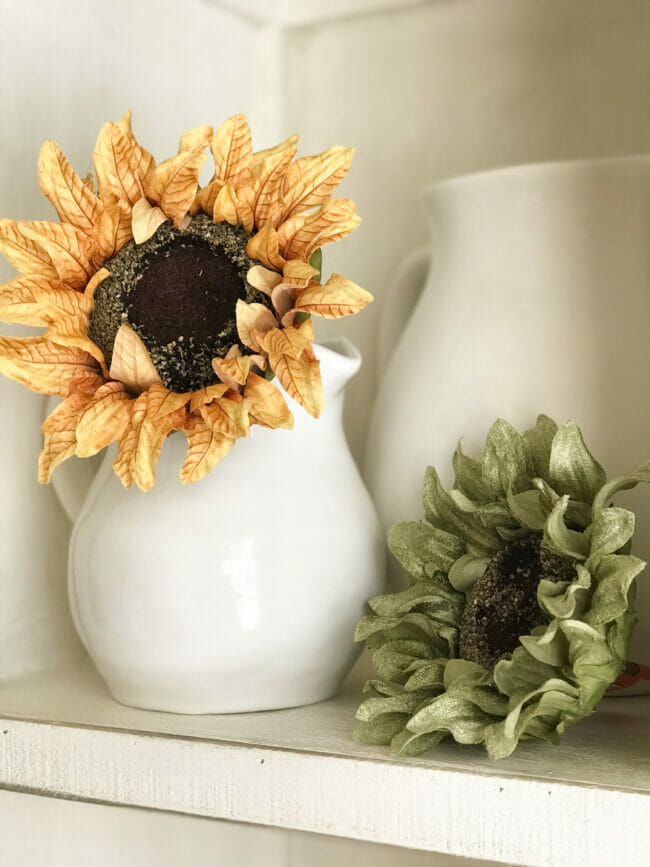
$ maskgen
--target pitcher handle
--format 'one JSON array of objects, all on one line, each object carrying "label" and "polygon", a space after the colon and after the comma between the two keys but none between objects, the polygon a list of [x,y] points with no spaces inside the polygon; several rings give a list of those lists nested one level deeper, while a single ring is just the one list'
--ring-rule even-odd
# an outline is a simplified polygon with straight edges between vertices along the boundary
[{"label": "pitcher handle", "polygon": [[[53,471],[51,483],[55,493],[65,513],[74,525],[79,516],[89,488],[95,476],[101,461],[98,455],[92,458],[79,459],[74,457],[65,461]],[[59,404],[61,400],[57,397],[50,397],[46,402],[46,418]]]},{"label": "pitcher handle", "polygon": [[430,247],[425,245],[411,252],[398,267],[390,284],[379,325],[379,360],[380,370],[385,368],[398,341],[425,286],[430,264]]}]

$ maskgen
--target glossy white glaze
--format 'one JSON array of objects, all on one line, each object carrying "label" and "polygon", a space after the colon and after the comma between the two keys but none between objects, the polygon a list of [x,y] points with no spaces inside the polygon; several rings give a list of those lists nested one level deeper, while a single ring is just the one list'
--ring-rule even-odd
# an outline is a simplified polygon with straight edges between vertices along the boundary
[{"label": "glossy white glaze", "polygon": [[321,359],[326,403],[322,419],[314,420],[294,403],[294,431],[272,431],[257,427],[204,480],[188,486],[179,485],[178,474],[186,448],[185,436],[174,433],[163,446],[155,489],[145,494],[136,489],[124,490],[112,470],[113,452],[108,453],[90,489],[73,534],[70,553],[70,595],[74,619],[83,642],[117,700],[134,706],[184,713],[221,713],[287,707],[319,701],[335,694],[356,656],[352,633],[368,597],[381,591],[384,581],[384,543],[373,506],[349,452],[341,424],[344,385],[360,366],[359,354],[343,339],[315,349]]}]

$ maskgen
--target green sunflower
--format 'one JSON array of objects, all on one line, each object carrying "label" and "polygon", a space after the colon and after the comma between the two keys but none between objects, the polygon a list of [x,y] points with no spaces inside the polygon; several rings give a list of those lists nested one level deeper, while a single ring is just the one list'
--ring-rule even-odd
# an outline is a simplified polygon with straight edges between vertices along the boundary
[{"label": "green sunflower", "polygon": [[414,756],[450,737],[462,744],[484,744],[491,758],[507,757],[522,738],[558,742],[566,727],[589,714],[624,668],[630,635],[637,619],[633,608],[634,580],[646,564],[630,553],[635,520],[634,513],[611,504],[613,494],[650,480],[650,461],[634,475],[608,481],[603,469],[586,448],[580,429],[572,421],[560,428],[543,414],[534,427],[521,435],[507,422],[499,419],[490,430],[480,462],[464,454],[460,445],[454,455],[455,487],[447,492],[433,467],[426,470],[423,491],[425,521],[400,523],[388,533],[389,548],[412,579],[407,590],[371,599],[371,612],[357,626],[356,640],[368,642],[379,678],[366,683],[367,698],[359,708],[355,738],[365,744],[390,744],[394,752]]}]

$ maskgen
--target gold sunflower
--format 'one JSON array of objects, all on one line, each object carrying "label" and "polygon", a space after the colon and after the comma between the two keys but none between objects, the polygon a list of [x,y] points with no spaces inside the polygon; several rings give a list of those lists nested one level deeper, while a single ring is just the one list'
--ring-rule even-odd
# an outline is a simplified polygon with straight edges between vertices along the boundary
[{"label": "gold sunflower", "polygon": [[[39,481],[47,483],[54,468],[73,454],[90,457],[117,439],[119,448],[113,467],[126,488],[134,483],[146,491],[154,485],[157,459],[164,439],[173,430],[183,431],[188,440],[188,452],[179,477],[187,484],[207,473],[255,423],[270,428],[291,428],[294,419],[272,377],[315,418],[321,414],[323,403],[319,363],[314,353],[312,314],[330,319],[356,313],[372,300],[368,292],[337,273],[320,283],[320,247],[348,235],[359,223],[353,200],[330,198],[351,164],[353,149],[339,147],[295,160],[297,136],[273,148],[253,153],[249,126],[244,114],[227,119],[214,135],[211,126],[194,127],[182,136],[177,154],[158,165],[133,136],[129,111],[118,124],[109,122],[101,129],[93,156],[98,191],[91,177],[78,178],[54,141],[44,143],[39,160],[40,186],[57,211],[61,222],[0,220],[0,250],[22,275],[0,287],[0,317],[6,321],[46,327],[44,336],[21,338],[0,337],[0,372],[39,392],[64,398],[43,426],[45,440],[39,466]],[[214,159],[214,178],[203,188],[197,187],[208,144]]]}]

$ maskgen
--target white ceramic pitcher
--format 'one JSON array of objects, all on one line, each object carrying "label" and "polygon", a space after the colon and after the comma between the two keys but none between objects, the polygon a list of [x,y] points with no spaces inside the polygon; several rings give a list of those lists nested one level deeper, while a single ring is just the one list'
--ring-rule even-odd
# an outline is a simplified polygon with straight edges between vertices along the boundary
[{"label": "white ceramic pitcher", "polygon": [[[341,422],[344,386],[360,365],[360,356],[348,341],[340,339],[315,349],[321,362],[325,401],[323,416],[316,421],[294,403],[295,426],[291,432],[253,427],[250,438],[239,440],[230,454],[201,481],[182,487],[177,478],[187,445],[183,434],[170,435],[162,450],[155,487],[147,493],[123,489],[111,467],[115,449],[109,449],[76,517],[70,552],[69,591],[74,620],[85,647],[117,700],[133,706],[184,713],[215,713],[263,710],[312,703],[334,695],[356,657],[352,634],[368,597],[381,592],[384,584],[384,541],[373,506],[349,452]],[[69,509],[80,501],[84,479],[75,475],[79,466],[61,474],[62,466],[53,478]]]},{"label": "white ceramic pitcher", "polygon": [[[543,411],[561,423],[572,417],[581,425],[588,445],[612,475],[634,471],[650,454],[650,156],[514,167],[456,178],[429,186],[423,196],[433,240],[429,249],[415,253],[400,270],[384,313],[384,344],[391,346],[404,331],[385,371],[372,419],[366,461],[366,477],[385,528],[401,520],[421,517],[420,490],[426,465],[436,465],[447,484],[451,482],[451,456],[461,436],[467,453],[478,453],[491,424],[499,415],[523,430]],[[632,658],[650,659],[650,571],[639,579],[637,606],[640,618],[631,649]],[[643,486],[620,498],[637,512],[636,554],[650,561],[650,492]]]}]

